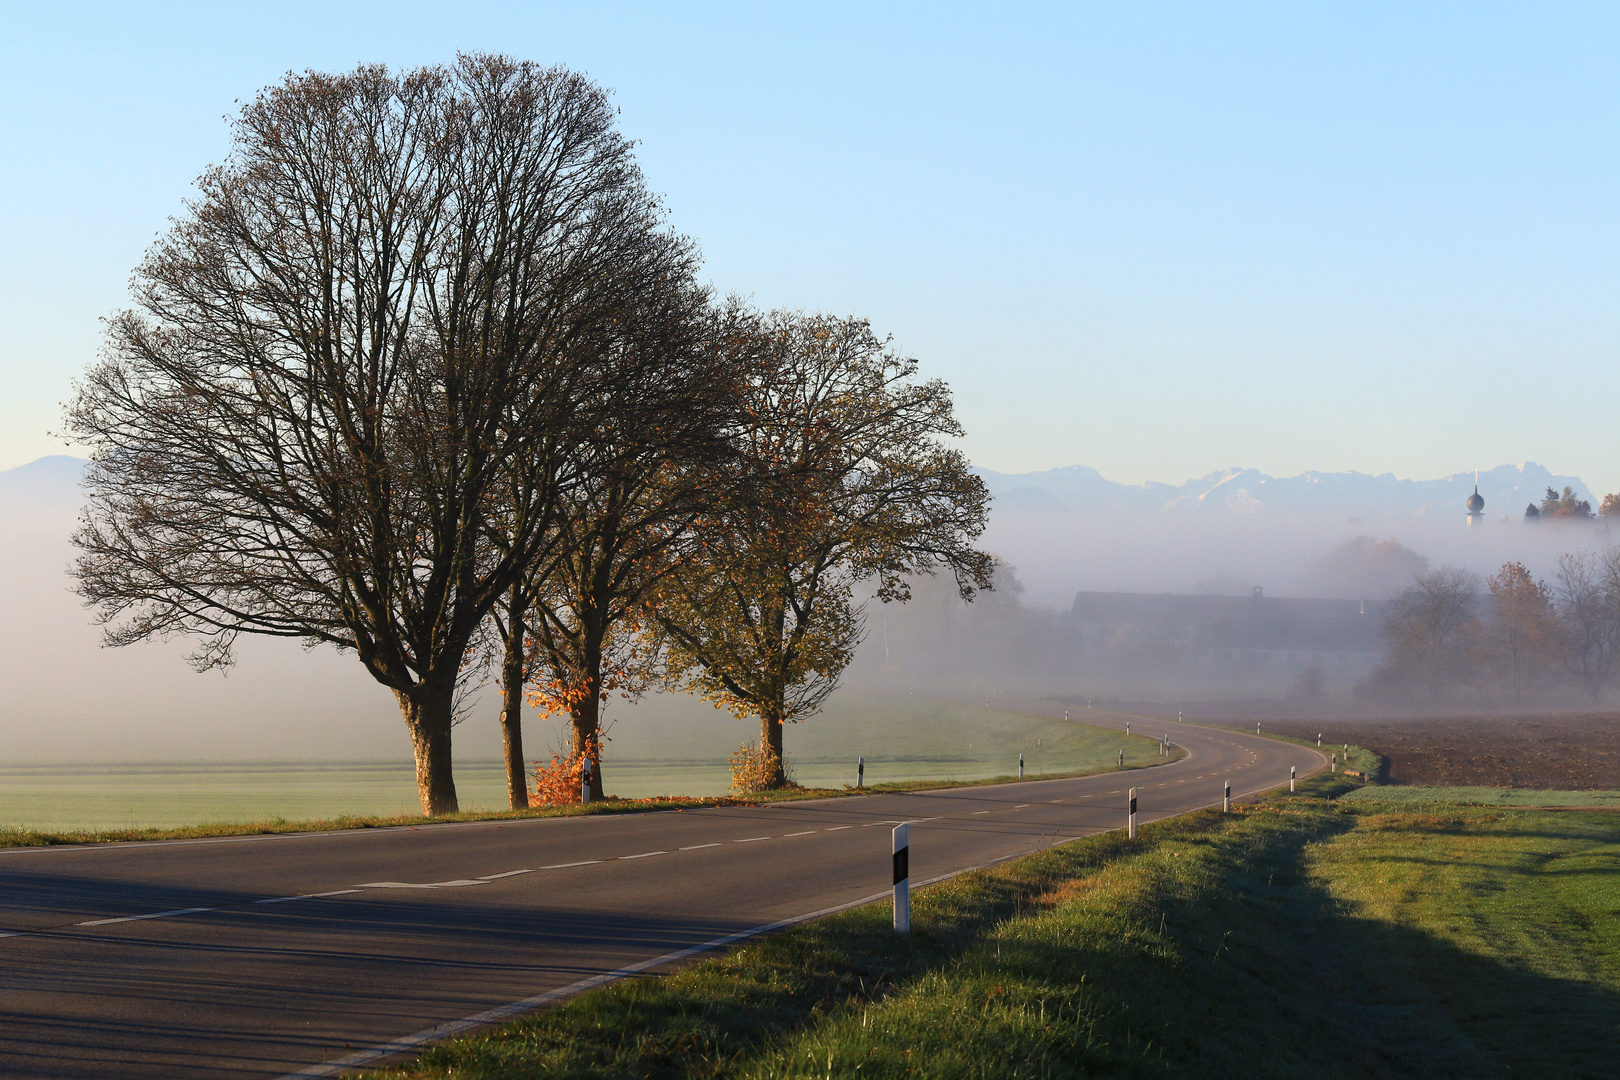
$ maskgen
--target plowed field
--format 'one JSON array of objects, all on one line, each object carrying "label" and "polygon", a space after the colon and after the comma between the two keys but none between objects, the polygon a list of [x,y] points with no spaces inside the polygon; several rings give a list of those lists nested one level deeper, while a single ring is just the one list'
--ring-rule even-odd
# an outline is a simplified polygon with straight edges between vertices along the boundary
[{"label": "plowed field", "polygon": [[1266,730],[1313,740],[1321,732],[1325,746],[1349,742],[1369,748],[1388,759],[1388,781],[1399,784],[1580,790],[1620,788],[1620,713],[1594,713],[1542,716],[1459,717],[1388,720],[1267,720]]}]

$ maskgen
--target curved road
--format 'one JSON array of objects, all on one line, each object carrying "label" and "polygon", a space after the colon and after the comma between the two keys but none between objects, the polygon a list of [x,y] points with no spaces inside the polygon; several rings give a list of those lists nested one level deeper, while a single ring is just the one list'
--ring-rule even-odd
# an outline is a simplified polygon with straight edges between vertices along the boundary
[{"label": "curved road", "polygon": [[[1188,755],[1164,767],[1072,779],[736,808],[41,849],[0,849],[0,1072],[9,1077],[231,1077],[322,1076],[469,1026],[545,1004],[614,977],[876,897],[890,886],[890,828],[911,821],[911,873],[918,883],[1123,825],[1127,787],[1139,788],[1139,820],[1151,821],[1220,802],[1222,781],[1231,778],[1234,798],[1267,790],[1325,766],[1326,756],[1307,748],[1227,731],[1136,719],[1136,734],[1168,734]],[[1123,729],[1126,717],[1087,712],[1084,722]],[[1004,706],[1054,715],[1049,707],[1006,701]]]}]

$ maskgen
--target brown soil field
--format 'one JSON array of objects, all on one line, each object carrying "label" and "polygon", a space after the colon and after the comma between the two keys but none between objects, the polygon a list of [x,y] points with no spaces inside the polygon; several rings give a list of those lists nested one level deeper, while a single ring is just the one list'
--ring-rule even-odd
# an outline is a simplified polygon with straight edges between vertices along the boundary
[{"label": "brown soil field", "polygon": [[1387,759],[1387,781],[1398,784],[1449,786],[1472,785],[1511,788],[1572,790],[1620,789],[1620,713],[1587,713],[1529,716],[1445,717],[1402,719],[1298,720],[1266,720],[1264,730],[1312,740],[1321,732],[1325,746],[1350,743],[1369,748]]}]

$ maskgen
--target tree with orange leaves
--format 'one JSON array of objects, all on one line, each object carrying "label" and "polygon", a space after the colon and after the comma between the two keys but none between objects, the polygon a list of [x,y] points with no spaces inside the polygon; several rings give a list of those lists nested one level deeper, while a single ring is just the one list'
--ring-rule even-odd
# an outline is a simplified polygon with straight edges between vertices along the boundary
[{"label": "tree with orange leaves", "polygon": [[861,319],[790,313],[755,314],[737,309],[728,341],[747,373],[739,452],[710,512],[696,523],[696,544],[652,594],[646,610],[661,632],[667,677],[742,717],[759,717],[762,749],[769,748],[777,763],[767,787],[783,784],[783,725],[814,714],[832,690],[861,638],[862,617],[856,589],[874,581],[879,600],[904,602],[910,596],[908,576],[949,569],[965,601],[991,583],[992,559],[972,546],[984,528],[990,496],[961,453],[940,442],[962,434],[944,382],[916,380],[917,361],[898,354]]},{"label": "tree with orange leaves", "polygon": [[1489,617],[1482,635],[1482,644],[1492,670],[1512,694],[1516,704],[1521,702],[1524,690],[1536,680],[1557,656],[1560,644],[1560,626],[1548,585],[1535,580],[1523,563],[1509,562],[1487,581],[1490,594]]}]

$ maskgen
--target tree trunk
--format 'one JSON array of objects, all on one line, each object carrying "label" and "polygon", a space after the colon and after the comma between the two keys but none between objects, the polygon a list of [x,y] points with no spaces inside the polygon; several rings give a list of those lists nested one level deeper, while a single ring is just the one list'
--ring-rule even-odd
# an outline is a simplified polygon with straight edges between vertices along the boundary
[{"label": "tree trunk", "polygon": [[580,657],[585,681],[584,694],[580,701],[570,709],[573,741],[572,752],[576,757],[589,747],[591,754],[591,796],[593,801],[605,798],[602,778],[600,729],[603,650],[606,628],[596,616],[605,605],[592,606],[581,604]]},{"label": "tree trunk", "polygon": [[525,626],[522,609],[514,603],[508,613],[509,623],[502,668],[503,709],[500,718],[510,807],[515,810],[528,808],[529,804],[521,728],[524,673]]},{"label": "tree trunk", "polygon": [[576,757],[588,747],[591,751],[591,792],[593,801],[604,798],[602,778],[600,737],[600,699],[598,694],[593,693],[580,700],[570,711],[572,730],[572,754]]},{"label": "tree trunk", "polygon": [[419,686],[409,693],[396,692],[411,736],[415,758],[416,774],[423,814],[428,817],[457,812],[459,808],[452,771],[451,738],[455,681],[451,680],[444,686]]},{"label": "tree trunk", "polygon": [[784,726],[779,710],[765,709],[760,713],[761,727],[761,746],[770,748],[775,756],[775,771],[766,787],[775,788],[784,786],[786,780],[784,762]]}]

